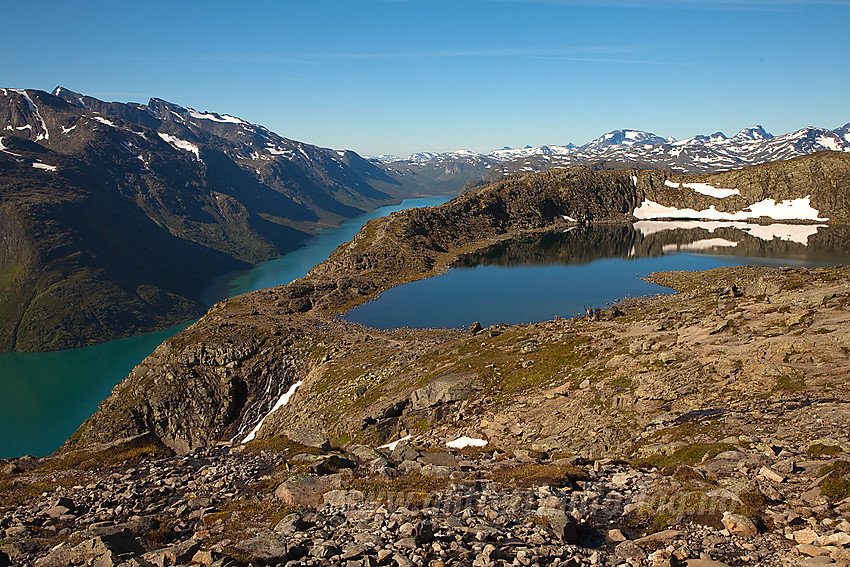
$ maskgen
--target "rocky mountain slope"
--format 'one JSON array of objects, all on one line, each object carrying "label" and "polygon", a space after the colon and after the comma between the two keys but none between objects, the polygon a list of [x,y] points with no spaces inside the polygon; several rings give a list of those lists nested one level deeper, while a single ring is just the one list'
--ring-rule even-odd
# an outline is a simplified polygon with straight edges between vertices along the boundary
[{"label": "rocky mountain slope", "polygon": [[[843,219],[850,156],[828,153],[696,179],[654,171],[601,171],[577,168],[507,178],[432,209],[406,211],[373,221],[302,280],[220,302],[201,320],[159,347],[120,384],[58,454],[46,459],[22,458],[0,462],[1,562],[51,565],[249,565],[614,565],[715,567],[850,564],[850,393],[848,382],[850,268],[724,268],[701,273],[667,272],[649,278],[678,293],[628,300],[592,316],[522,325],[439,330],[379,330],[348,323],[337,315],[392,285],[442,272],[464,254],[584,226],[632,218],[648,199],[663,203],[688,189],[697,211],[735,196],[739,213],[771,194],[778,200],[808,199],[819,215]],[[649,249],[669,242],[664,232],[636,231],[637,246]],[[734,196],[706,195],[695,188],[735,188]]]},{"label": "rocky mountain slope", "polygon": [[339,152],[292,141],[231,116],[200,112],[153,98],[147,105],[105,102],[58,87],[53,94],[32,90],[0,89],[0,234],[5,245],[0,250],[0,350],[40,350],[74,347],[172,325],[203,313],[199,294],[215,275],[282,255],[313,231],[397,198],[403,192],[399,183],[353,152]]},{"label": "rocky mountain slope", "polygon": [[[456,198],[439,208],[405,211],[368,223],[354,240],[338,249],[300,281],[216,304],[202,320],[162,345],[122,383],[69,443],[69,447],[151,432],[177,452],[246,435],[294,382],[305,381],[292,400],[309,400],[274,414],[264,428],[285,414],[292,420],[275,429],[261,429],[259,435],[270,435],[307,418],[331,430],[336,439],[367,439],[382,443],[411,425],[393,418],[414,407],[404,402],[407,390],[449,371],[465,373],[461,359],[488,361],[466,388],[485,387],[496,372],[491,364],[504,353],[509,353],[511,373],[501,378],[514,385],[490,391],[503,397],[515,387],[527,395],[528,373],[539,374],[542,381],[551,380],[560,356],[578,368],[599,357],[596,339],[563,330],[564,343],[544,364],[522,367],[524,353],[509,345],[534,341],[536,330],[520,327],[493,331],[496,346],[484,349],[479,339],[459,331],[374,331],[340,323],[333,317],[393,286],[443,272],[464,254],[535,232],[557,230],[578,222],[625,222],[651,198],[663,203],[688,201],[697,210],[727,210],[734,207],[723,202],[733,197],[739,208],[763,200],[766,194],[785,201],[807,197],[819,216],[847,219],[846,190],[850,168],[850,155],[825,153],[718,175],[687,178],[654,171],[592,171],[582,167],[512,177]],[[690,188],[733,182],[738,193],[724,198],[707,195]],[[413,412],[410,419],[441,423],[441,417]],[[563,379],[575,380],[579,374],[565,371]],[[480,359],[474,351],[496,349]],[[629,340],[630,326],[624,326],[622,341]],[[481,403],[491,413],[495,405]],[[199,393],[187,398],[186,391]]]},{"label": "rocky mountain slope", "polygon": [[713,173],[797,157],[823,151],[850,151],[850,124],[832,130],[810,127],[775,137],[759,126],[745,129],[730,138],[719,132],[709,135],[698,135],[682,140],[661,137],[651,133],[634,130],[615,130],[581,146],[571,144],[518,148],[505,148],[484,154],[464,150],[439,154],[424,152],[407,157],[381,156],[375,160],[390,174],[425,183],[495,181],[506,175],[539,171],[576,165],[587,165],[596,169],[646,168],[688,174]]}]

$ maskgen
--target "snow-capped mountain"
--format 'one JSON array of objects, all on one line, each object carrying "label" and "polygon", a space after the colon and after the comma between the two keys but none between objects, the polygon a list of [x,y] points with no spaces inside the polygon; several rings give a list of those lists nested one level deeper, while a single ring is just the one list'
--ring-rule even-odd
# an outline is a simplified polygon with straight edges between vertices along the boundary
[{"label": "snow-capped mountain", "polygon": [[850,151],[850,123],[833,130],[811,127],[775,137],[759,125],[743,129],[730,138],[720,131],[709,135],[700,134],[680,140],[662,137],[650,132],[627,129],[612,131],[581,146],[571,144],[516,148],[505,147],[488,153],[475,154],[466,150],[437,154],[424,152],[402,159],[377,160],[389,172],[417,171],[420,182],[426,182],[429,173],[444,176],[449,172],[470,174],[465,181],[480,180],[492,181],[509,174],[534,172],[560,167],[584,164],[603,169],[614,169],[628,167],[654,168],[689,174],[710,173],[792,158],[821,151]]}]

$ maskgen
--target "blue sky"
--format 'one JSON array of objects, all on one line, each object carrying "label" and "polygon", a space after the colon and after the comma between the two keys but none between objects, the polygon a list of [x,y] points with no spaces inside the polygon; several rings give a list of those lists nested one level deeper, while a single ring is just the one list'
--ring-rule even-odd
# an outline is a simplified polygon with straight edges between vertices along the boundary
[{"label": "blue sky", "polygon": [[37,4],[5,0],[0,86],[51,90],[58,85],[108,100],[146,102],[152,96],[204,110],[236,115],[296,140],[369,154],[468,149],[485,152],[503,146],[584,143],[612,129],[633,128],[679,138],[722,130],[728,135],[758,123],[777,135],[809,125],[834,128],[850,121],[850,0],[811,2],[800,0],[704,1],[437,0],[171,1],[74,2],[43,0]]}]

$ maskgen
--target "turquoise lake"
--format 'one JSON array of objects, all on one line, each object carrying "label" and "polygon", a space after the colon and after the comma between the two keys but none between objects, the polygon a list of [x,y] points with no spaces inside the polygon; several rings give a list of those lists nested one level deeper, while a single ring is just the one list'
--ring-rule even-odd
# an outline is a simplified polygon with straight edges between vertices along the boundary
[{"label": "turquoise lake", "polygon": [[[53,452],[96,410],[97,406],[124,377],[162,342],[186,327],[188,323],[173,328],[89,347],[42,353],[1,353],[0,359],[0,458],[29,454],[43,456]],[[216,279],[204,294],[204,300],[209,304],[222,299],[251,291],[288,283],[305,275],[313,266],[322,261],[340,244],[351,239],[367,221],[403,209],[438,205],[448,200],[446,195],[405,200],[401,204],[384,207],[347,221],[337,228],[323,230],[303,243],[301,248],[275,260],[265,262],[246,272],[226,274]]]}]

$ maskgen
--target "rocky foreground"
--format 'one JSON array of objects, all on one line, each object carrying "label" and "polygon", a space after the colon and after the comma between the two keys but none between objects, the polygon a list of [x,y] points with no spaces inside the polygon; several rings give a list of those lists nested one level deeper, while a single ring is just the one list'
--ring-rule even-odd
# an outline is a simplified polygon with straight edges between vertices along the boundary
[{"label": "rocky foreground", "polygon": [[[743,435],[725,440],[724,447],[699,447],[666,460],[662,468],[608,459],[590,460],[531,450],[448,450],[398,443],[391,451],[356,445],[343,452],[260,440],[243,446],[202,448],[181,456],[165,457],[126,445],[64,462],[26,458],[6,462],[0,481],[5,500],[0,505],[0,565],[71,566],[263,565],[428,566],[457,565],[633,565],[711,567],[746,565],[850,565],[850,458],[847,445],[777,443],[771,439]],[[842,412],[828,403],[816,408],[817,412]]]}]

